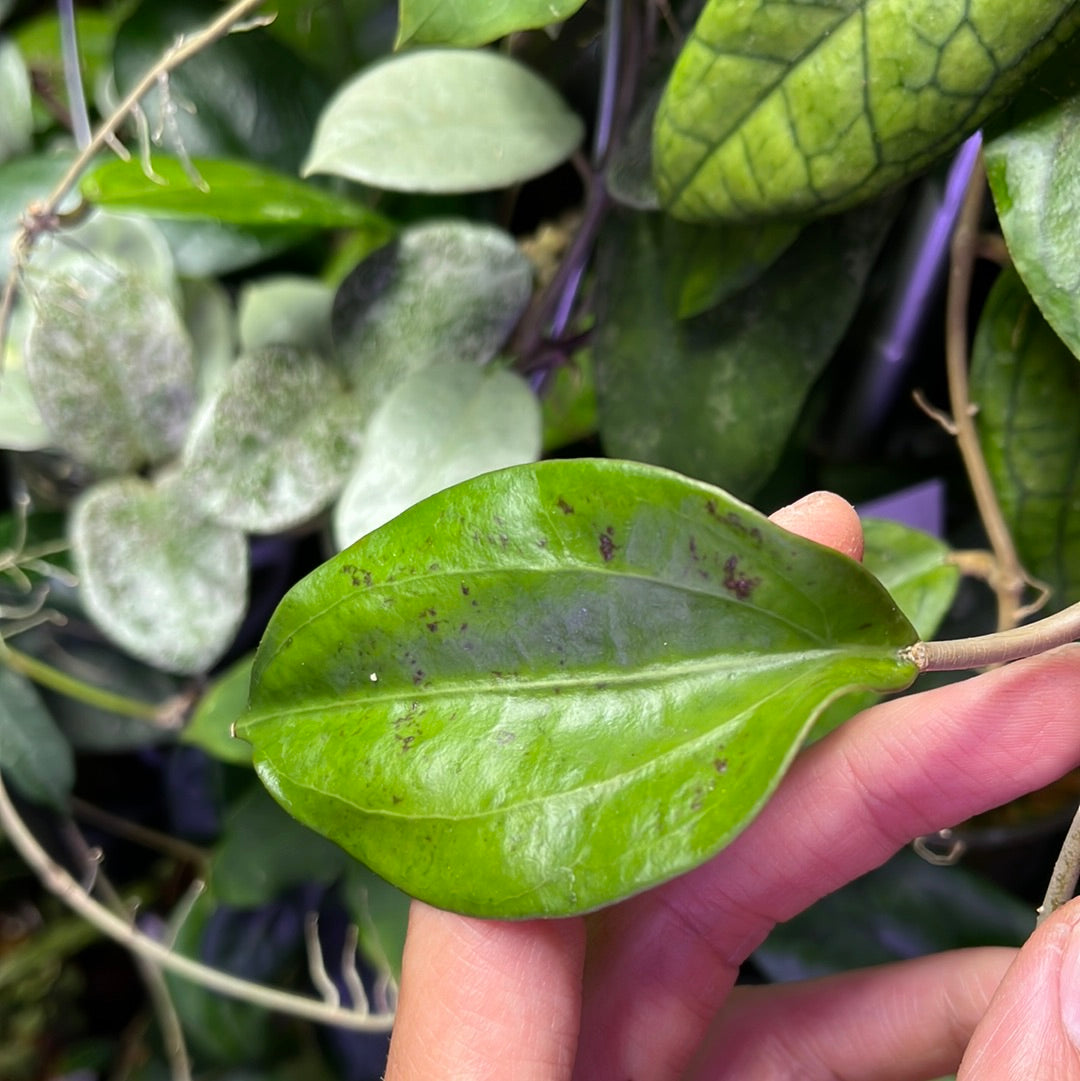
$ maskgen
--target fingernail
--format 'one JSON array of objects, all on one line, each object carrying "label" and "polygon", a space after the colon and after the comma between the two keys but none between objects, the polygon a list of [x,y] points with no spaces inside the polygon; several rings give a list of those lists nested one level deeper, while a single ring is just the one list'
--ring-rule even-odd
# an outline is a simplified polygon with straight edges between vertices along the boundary
[{"label": "fingernail", "polygon": [[1071,927],[1062,958],[1059,979],[1059,996],[1062,1024],[1067,1036],[1074,1047],[1080,1050],[1080,921]]}]

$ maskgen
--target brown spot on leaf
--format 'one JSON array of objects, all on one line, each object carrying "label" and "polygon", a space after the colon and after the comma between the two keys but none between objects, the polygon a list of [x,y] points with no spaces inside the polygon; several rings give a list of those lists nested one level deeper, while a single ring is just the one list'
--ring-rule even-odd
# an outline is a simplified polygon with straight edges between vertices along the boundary
[{"label": "brown spot on leaf", "polygon": [[715,501],[711,499],[706,502],[705,507],[707,513],[711,516],[715,517],[717,513],[717,505]]},{"label": "brown spot on leaf", "polygon": [[569,504],[564,498],[560,497],[557,503],[558,508],[565,514],[574,514],[575,512],[574,507]]},{"label": "brown spot on leaf", "polygon": [[432,621],[425,624],[429,632],[435,633],[439,630],[440,621]]},{"label": "brown spot on leaf", "polygon": [[750,577],[738,569],[738,556],[732,555],[725,561],[724,568],[725,576],[723,582],[724,587],[741,601],[750,597],[754,590],[760,583],[760,579]]},{"label": "brown spot on leaf", "polygon": [[613,542],[614,527],[608,526],[603,534],[599,534],[599,549],[604,561],[610,563],[618,546]]},{"label": "brown spot on leaf", "polygon": [[722,774],[726,772],[728,767],[728,762],[726,758],[716,758],[713,763],[713,767],[718,774]]},{"label": "brown spot on leaf", "polygon": [[468,596],[470,592],[469,587],[464,583],[462,583],[460,589],[461,587],[461,592],[463,596]]}]

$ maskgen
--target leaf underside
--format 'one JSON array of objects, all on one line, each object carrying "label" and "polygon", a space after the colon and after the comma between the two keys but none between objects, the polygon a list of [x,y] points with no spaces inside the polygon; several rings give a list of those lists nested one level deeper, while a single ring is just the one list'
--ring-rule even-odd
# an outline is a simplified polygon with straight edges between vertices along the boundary
[{"label": "leaf underside", "polygon": [[256,769],[271,792],[293,815],[340,844],[398,887],[439,906],[488,917],[561,915],[593,909],[680,873],[710,857],[745,826],[778,782],[815,716],[836,696],[857,687],[901,688],[916,672],[899,654],[917,635],[872,576],[843,556],[792,536],[716,489],[649,466],[605,460],[547,462],[486,475],[429,498],[346,550],[295,587],[277,610],[256,657],[249,711],[237,731],[254,745]]}]

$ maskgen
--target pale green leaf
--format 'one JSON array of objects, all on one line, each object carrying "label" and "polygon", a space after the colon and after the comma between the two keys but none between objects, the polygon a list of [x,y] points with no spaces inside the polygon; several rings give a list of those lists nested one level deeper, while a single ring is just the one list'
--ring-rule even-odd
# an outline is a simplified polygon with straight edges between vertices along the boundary
[{"label": "pale green leaf", "polygon": [[508,371],[483,369],[474,364],[458,362],[437,365],[411,375],[388,395],[372,417],[365,436],[365,448],[337,504],[333,523],[337,545],[341,549],[427,496],[485,472],[533,460],[539,455],[541,437],[540,404],[522,378]]},{"label": "pale green leaf", "polygon": [[506,339],[528,303],[532,285],[532,266],[508,234],[491,226],[461,221],[438,221],[415,226],[359,264],[338,289],[332,311],[332,330],[336,353],[364,408],[370,413],[394,385],[410,373],[442,361],[468,361],[483,363],[491,359]]},{"label": "pale green leaf", "polygon": [[477,3],[472,0],[400,0],[398,30],[395,49],[410,44],[479,46],[515,32],[545,27],[568,18],[582,6],[584,0],[512,0],[496,3]]},{"label": "pale green leaf", "polygon": [[216,392],[235,358],[238,334],[233,306],[229,294],[221,284],[213,280],[188,278],[181,281],[181,291],[183,318],[192,340],[197,369],[197,398],[204,402]]},{"label": "pale green leaf", "polygon": [[335,371],[315,354],[275,345],[240,357],[227,373],[217,393],[193,424],[183,455],[182,478],[190,496],[204,514],[221,523],[249,532],[267,533],[280,531],[305,521],[325,507],[340,489],[357,449],[360,431],[359,412]]},{"label": "pale green leaf", "polygon": [[7,38],[0,37],[0,102],[4,103],[0,111],[0,164],[29,150],[33,132],[33,118],[31,108],[31,90],[29,74],[19,48]]},{"label": "pale green leaf", "polygon": [[131,476],[96,485],[77,503],[72,520],[72,543],[86,612],[111,640],[145,662],[174,672],[205,672],[226,651],[234,636],[246,609],[248,563],[246,543],[240,531],[200,519],[175,482],[154,486]]},{"label": "pale green leaf", "polygon": [[35,400],[55,445],[85,464],[102,471],[125,471],[160,462],[179,450],[194,407],[195,379],[190,340],[171,299],[152,283],[134,275],[116,276],[103,269],[93,275],[85,272],[78,280],[62,272],[45,279],[35,293],[36,318],[29,337],[25,365]]},{"label": "pale green leaf", "polygon": [[1080,129],[1080,79],[1077,75],[1077,58],[1075,49],[1055,62],[1054,71],[1038,78],[1004,119],[1005,130],[988,140],[984,150],[990,187],[1012,261],[1049,324],[1080,358]]},{"label": "pale green leaf", "polygon": [[240,292],[237,317],[241,351],[248,352],[270,345],[290,345],[326,353],[331,349],[330,317],[335,291],[321,280],[291,275],[246,281]]},{"label": "pale green leaf", "polygon": [[683,872],[712,856],[750,821],[776,786],[818,713],[835,698],[860,687],[899,689],[914,679],[915,667],[901,655],[917,636],[874,577],[844,556],[794,536],[720,491],[662,470],[610,460],[562,460],[489,473],[425,500],[351,547],[295,586],[276,611],[255,659],[250,709],[237,731],[254,744],[256,769],[273,795],[297,818],[330,837],[395,885],[436,905],[487,917],[563,915],[595,908]]},{"label": "pale green leaf", "polygon": [[677,307],[685,298],[686,268],[697,243],[688,229],[656,215],[638,215],[609,228],[601,255],[602,301],[594,343],[601,437],[607,454],[665,465],[721,485],[741,496],[751,496],[775,468],[809,391],[827,364],[849,323],[892,215],[889,206],[874,205],[807,229],[754,284],[693,319],[678,319]]},{"label": "pale green leaf", "polygon": [[817,215],[849,207],[897,185],[944,154],[1012,96],[1031,72],[1080,27],[1080,8],[1070,0],[985,0],[974,5],[967,0],[839,0],[825,5],[786,0],[776,3],[709,0],[676,64],[658,113],[653,150],[654,169],[662,204],[686,220],[740,220]]},{"label": "pale green leaf", "polygon": [[982,450],[1021,561],[1029,573],[1053,587],[1052,609],[1080,601],[1080,437],[1080,366],[1068,348],[1045,322],[1013,269],[1004,270],[991,292],[978,327],[972,355],[971,396],[978,409],[976,420]]},{"label": "pale green leaf", "polygon": [[31,451],[45,448],[51,443],[51,437],[33,397],[25,367],[25,343],[29,320],[29,309],[23,305],[15,308],[10,319],[7,336],[2,346],[0,369],[0,448],[19,451]]},{"label": "pale green leaf", "polygon": [[251,754],[248,745],[232,735],[232,726],[246,710],[253,656],[249,654],[233,664],[224,672],[213,680],[201,698],[190,721],[181,732],[181,741],[198,747],[219,760],[237,765],[251,765]]},{"label": "pale green leaf", "polygon": [[74,781],[74,761],[70,745],[64,738],[30,681],[6,667],[0,653],[0,766],[8,783],[22,796],[34,802],[45,804],[63,812]]},{"label": "pale green leaf", "polygon": [[366,70],[342,88],[321,115],[302,174],[329,173],[388,190],[446,193],[476,191],[505,187],[545,173],[567,159],[582,139],[583,125],[548,84],[517,61],[493,52],[446,49],[405,53]]}]

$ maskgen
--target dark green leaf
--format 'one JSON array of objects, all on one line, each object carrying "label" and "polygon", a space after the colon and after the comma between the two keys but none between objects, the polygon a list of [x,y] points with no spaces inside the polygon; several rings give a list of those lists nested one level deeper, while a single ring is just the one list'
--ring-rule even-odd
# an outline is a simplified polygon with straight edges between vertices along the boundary
[{"label": "dark green leaf", "polygon": [[[159,90],[150,91],[141,104],[154,125],[168,103],[164,142],[166,151],[176,151],[177,134],[190,157],[248,159],[291,175],[296,173],[328,91],[323,78],[280,41],[259,30],[226,35],[168,76],[169,103],[163,101]],[[126,93],[175,42],[179,35],[202,27],[220,14],[220,6],[212,0],[186,0],[182,5],[145,0],[117,32],[114,53],[115,76],[119,92]]]},{"label": "dark green leaf", "polygon": [[72,519],[72,542],[86,611],[110,639],[147,663],[176,672],[206,672],[228,647],[244,614],[247,598],[247,551],[244,537],[236,530],[200,519],[175,481],[156,487],[130,476],[96,485],[79,501]]},{"label": "dark green leaf", "polygon": [[388,190],[445,193],[477,191],[505,187],[547,172],[569,157],[582,138],[584,126],[549,85],[517,61],[493,52],[448,49],[405,53],[365,71],[341,89],[320,118],[303,174],[330,173]]},{"label": "dark green leaf", "polygon": [[366,961],[377,971],[389,971],[398,982],[401,976],[401,964],[411,898],[357,862],[349,861],[344,880],[344,899],[349,912],[359,931],[359,948]]},{"label": "dark green leaf", "polygon": [[178,273],[192,277],[223,275],[261,262],[304,241],[311,235],[310,231],[291,226],[240,226],[214,221],[160,219],[156,224],[171,249]]},{"label": "dark green leaf", "polygon": [[274,346],[240,357],[226,374],[217,395],[192,426],[183,457],[182,478],[193,501],[213,520],[250,532],[269,534],[304,522],[328,504],[344,482],[356,451],[360,432],[360,412],[335,371],[314,354],[283,346]]},{"label": "dark green leaf", "polygon": [[34,802],[46,804],[60,811],[64,811],[74,780],[74,761],[70,745],[64,738],[30,681],[5,666],[0,651],[0,766],[8,783],[22,796]]},{"label": "dark green leaf", "polygon": [[1041,73],[1002,122],[1012,121],[1004,131],[987,141],[985,155],[988,175],[1001,225],[1013,263],[1048,322],[1080,358],[1080,214],[1076,213],[1080,197],[1080,80],[1075,49],[1053,63],[1051,72]]},{"label": "dark green leaf", "polygon": [[978,328],[972,356],[971,395],[978,408],[976,420],[980,441],[1003,511],[1025,568],[1052,587],[1054,609],[1080,601],[1080,455],[1080,364],[1043,319],[1014,270],[1003,271],[989,297]]},{"label": "dark green leaf", "polygon": [[36,294],[36,317],[27,346],[26,367],[34,398],[55,444],[83,463],[102,471],[123,471],[162,461],[180,448],[194,406],[195,378],[190,339],[170,298],[154,284],[134,275],[117,276],[100,270],[93,276],[58,273],[46,279]]},{"label": "dark green leaf", "polygon": [[81,195],[92,203],[116,210],[136,211],[154,218],[203,218],[230,224],[261,226],[294,226],[304,228],[344,228],[384,222],[382,218],[360,203],[248,162],[197,158],[190,163],[206,187],[197,187],[179,159],[156,154],[151,162],[155,177],[147,176],[139,160],[105,162],[82,179]]},{"label": "dark green leaf", "polygon": [[246,709],[253,655],[248,655],[232,665],[212,682],[201,699],[190,721],[183,730],[181,737],[182,742],[197,746],[219,760],[237,765],[251,765],[251,754],[249,746],[232,735],[232,727]]},{"label": "dark green leaf", "polygon": [[487,362],[494,356],[524,311],[532,290],[532,266],[508,234],[491,226],[462,221],[437,221],[413,227],[360,263],[338,288],[332,311],[332,330],[336,353],[368,415],[390,390],[407,375],[441,361]]},{"label": "dark green leaf", "polygon": [[584,0],[511,0],[507,3],[448,3],[444,0],[400,0],[398,33],[395,48],[408,44],[472,46],[483,45],[514,32],[545,27],[568,18],[582,6]]},{"label": "dark green leaf", "polygon": [[814,979],[839,972],[956,949],[992,945],[1019,947],[1034,928],[1034,912],[1009,894],[960,867],[933,867],[910,851],[903,851],[888,863],[824,899],[786,923],[778,925],[753,956],[754,963],[773,981]]},{"label": "dark green leaf", "polygon": [[256,656],[250,709],[237,731],[254,744],[256,769],[273,795],[297,818],[332,838],[393,883],[431,903],[479,915],[506,917],[567,914],[595,908],[687,870],[716,852],[745,826],[772,792],[818,713],[833,699],[858,687],[901,688],[916,674],[900,652],[916,635],[873,577],[845,557],[786,532],[714,488],[632,462],[550,461],[486,475],[429,498],[339,555],[295,587],[278,608]]},{"label": "dark green leaf", "polygon": [[591,350],[580,350],[566,363],[559,366],[547,384],[543,387],[541,400],[543,427],[542,447],[548,453],[594,435],[597,430],[597,408],[594,366]]},{"label": "dark green leaf", "polygon": [[394,17],[386,0],[309,0],[267,0],[259,10],[276,16],[267,31],[284,42],[313,66],[326,73],[337,83],[391,50],[394,36]]},{"label": "dark green leaf", "polygon": [[749,220],[828,213],[854,205],[904,181],[950,149],[1013,95],[1032,70],[1080,27],[1080,9],[1070,0],[991,0],[975,6],[964,0],[841,0],[827,5],[795,1],[747,4],[739,0],[710,0],[677,62],[658,114],[653,152],[655,174],[663,205],[686,220]]},{"label": "dark green leaf", "polygon": [[364,448],[334,510],[335,540],[341,549],[425,497],[482,473],[532,460],[539,456],[541,435],[540,406],[525,380],[511,371],[485,369],[469,362],[441,363],[409,376],[386,396],[367,426]]},{"label": "dark green leaf", "polygon": [[352,860],[341,848],[303,826],[283,812],[261,786],[255,785],[230,810],[221,842],[215,851],[212,878],[214,894],[223,903],[239,907],[254,907],[275,899],[292,887],[311,881],[329,885],[341,877]]},{"label": "dark green leaf", "polygon": [[601,436],[608,454],[662,464],[721,485],[749,497],[770,475],[798,418],[805,397],[830,358],[852,316],[891,215],[888,207],[874,206],[810,228],[753,285],[694,319],[679,319],[668,298],[682,294],[691,236],[687,229],[658,216],[637,215],[610,228],[602,260],[603,300],[595,341]]}]

